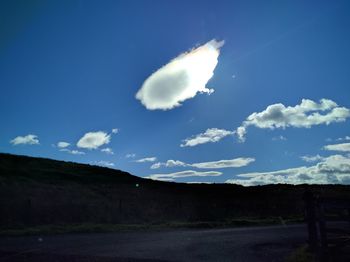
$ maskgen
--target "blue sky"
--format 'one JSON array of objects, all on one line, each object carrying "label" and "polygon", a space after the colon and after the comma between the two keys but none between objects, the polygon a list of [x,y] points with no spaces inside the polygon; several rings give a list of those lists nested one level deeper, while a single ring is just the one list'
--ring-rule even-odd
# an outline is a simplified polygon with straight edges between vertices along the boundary
[{"label": "blue sky", "polygon": [[[143,177],[181,182],[228,182],[248,185],[274,183],[350,183],[350,90],[350,20],[349,16],[350,4],[345,1],[109,1],[1,1],[0,6],[1,19],[0,64],[0,152],[44,157],[91,164],[107,165]],[[180,64],[193,53],[196,49],[205,62],[186,66],[183,74],[172,74],[170,61]],[[194,93],[193,97],[177,100],[182,87]],[[200,77],[208,76],[210,80],[198,85],[190,72],[197,72]],[[148,108],[168,100],[166,108]],[[205,66],[213,66],[212,75],[204,74]],[[147,99],[135,98],[140,89]]]}]

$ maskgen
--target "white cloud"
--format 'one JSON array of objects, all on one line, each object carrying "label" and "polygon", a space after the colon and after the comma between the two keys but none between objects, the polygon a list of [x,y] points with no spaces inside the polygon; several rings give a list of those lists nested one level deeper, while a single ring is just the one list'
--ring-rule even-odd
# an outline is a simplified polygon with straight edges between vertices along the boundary
[{"label": "white cloud", "polygon": [[101,152],[103,152],[107,154],[113,155],[114,153],[112,149],[107,147],[108,148],[105,148],[101,149]]},{"label": "white cloud", "polygon": [[112,128],[112,133],[115,134],[116,134],[120,131],[119,130],[118,128],[114,128],[113,130]]},{"label": "white cloud", "polygon": [[143,178],[148,178],[154,180],[161,181],[170,182],[174,182],[175,180],[174,178],[166,177],[152,177],[154,178],[149,177],[145,177]]},{"label": "white cloud", "polygon": [[301,156],[301,159],[306,162],[317,162],[321,160],[324,160],[325,158],[317,154],[318,155],[310,156]]},{"label": "white cloud", "polygon": [[278,141],[278,140],[282,141],[286,141],[288,139],[282,135],[279,136],[273,137],[272,140],[274,141]]},{"label": "white cloud", "polygon": [[78,141],[77,146],[80,148],[92,149],[96,149],[101,146],[109,143],[111,138],[110,135],[102,131],[98,131],[96,132],[89,132],[87,133]]},{"label": "white cloud", "polygon": [[350,156],[333,155],[323,159],[318,163],[309,167],[304,166],[300,167],[282,170],[270,172],[259,172],[236,175],[235,178],[227,180],[226,183],[230,183],[239,184],[247,186],[270,184],[286,183],[289,184],[301,184],[305,183],[310,184],[350,184]]},{"label": "white cloud", "polygon": [[10,141],[11,144],[16,145],[24,144],[25,145],[34,145],[39,144],[38,136],[31,134],[29,134],[25,136],[18,136]]},{"label": "white cloud", "polygon": [[271,105],[268,106],[264,111],[252,113],[242,124],[236,131],[238,137],[241,142],[244,142],[248,126],[254,126],[260,128],[269,129],[293,127],[300,128],[309,128],[315,125],[319,125],[324,124],[328,125],[334,122],[344,122],[350,115],[350,110],[347,108],[338,106],[334,101],[327,99],[321,99],[318,103],[308,99],[303,99],[300,104],[293,107],[289,106],[287,107],[280,103]]},{"label": "white cloud", "polygon": [[211,41],[188,52],[181,54],[164,66],[159,69],[146,79],[141,88],[137,93],[136,97],[147,109],[152,110],[158,109],[165,110],[171,109],[175,107],[180,106],[182,101],[195,97],[197,93],[205,93],[210,94],[215,90],[206,88],[207,82],[211,79],[214,74],[214,70],[218,62],[218,57],[220,53],[220,49],[223,45],[224,41],[219,42],[215,40],[211,40]]},{"label": "white cloud", "polygon": [[152,165],[150,169],[157,169],[161,167],[174,167],[178,166],[183,167],[195,167],[201,169],[214,169],[223,168],[242,167],[247,165],[256,160],[253,158],[244,158],[240,157],[242,158],[238,158],[227,160],[221,160],[208,162],[204,162],[189,164],[183,162],[178,160],[168,160],[167,162],[163,163],[159,162]]},{"label": "white cloud", "polygon": [[85,153],[81,151],[76,150],[72,150],[65,148],[60,149],[61,152],[66,152],[70,154],[77,155],[84,155]]},{"label": "white cloud", "polygon": [[223,174],[221,172],[213,171],[200,172],[202,171],[185,170],[187,171],[175,172],[176,173],[161,174],[153,174],[146,177],[144,178],[148,178],[156,180],[168,181],[172,181],[177,178],[190,177],[202,177],[215,176],[219,176]]},{"label": "white cloud", "polygon": [[115,166],[114,163],[107,161],[96,161],[95,164],[100,166],[107,167],[113,167]]},{"label": "white cloud", "polygon": [[140,159],[134,161],[140,163],[149,162],[154,162],[158,159],[155,157],[147,157],[145,158]]},{"label": "white cloud", "polygon": [[324,148],[325,150],[334,151],[346,152],[350,152],[350,143],[343,143],[339,144],[335,144],[329,145],[324,146]]},{"label": "white cloud", "polygon": [[337,138],[336,141],[349,141],[350,140],[350,136],[344,136],[346,137]]},{"label": "white cloud", "polygon": [[126,154],[125,157],[128,158],[135,158],[136,156],[136,154],[134,153],[128,153],[130,154]]},{"label": "white cloud", "polygon": [[65,148],[71,145],[69,144],[71,143],[60,141],[62,142],[58,142],[57,145],[58,148]]},{"label": "white cloud", "polygon": [[203,133],[198,134],[189,138],[187,138],[183,140],[183,144],[179,145],[182,147],[186,147],[191,146],[189,147],[197,146],[197,145],[211,142],[214,143],[219,141],[225,137],[234,134],[234,132],[223,129],[213,128],[209,128],[211,129],[208,129]]},{"label": "white cloud", "polygon": [[216,184],[212,182],[207,182],[195,181],[192,181],[188,182],[184,182],[187,184]]},{"label": "white cloud", "polygon": [[177,160],[167,160],[167,162],[163,163],[162,162],[158,162],[152,165],[151,168],[152,169],[157,169],[163,166],[166,167],[173,167],[180,166],[184,167],[185,166],[189,166],[189,165],[181,161]]},{"label": "white cloud", "polygon": [[195,163],[190,166],[192,166],[198,168],[205,169],[224,168],[236,167],[234,168],[246,166],[251,163],[255,161],[255,159],[253,158],[236,158],[234,159],[226,160],[222,160],[209,162]]}]

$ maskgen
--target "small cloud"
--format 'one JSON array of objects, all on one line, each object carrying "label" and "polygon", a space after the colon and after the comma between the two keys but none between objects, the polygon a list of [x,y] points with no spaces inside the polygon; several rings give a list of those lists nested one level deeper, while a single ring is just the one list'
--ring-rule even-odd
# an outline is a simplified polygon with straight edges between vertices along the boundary
[{"label": "small cloud", "polygon": [[244,158],[240,157],[242,158],[238,158],[227,160],[222,160],[207,162],[203,162],[190,164],[177,160],[168,160],[167,162],[163,163],[159,162],[152,165],[150,169],[157,169],[161,167],[195,167],[201,169],[210,169],[231,168],[236,168],[246,166],[251,163],[255,161],[255,159],[253,158]]},{"label": "small cloud", "polygon": [[77,155],[85,155],[85,152],[80,151],[76,150],[72,150],[65,148],[60,149],[61,152],[66,152],[70,154]]},{"label": "small cloud", "polygon": [[184,167],[185,166],[189,166],[189,165],[181,161],[175,160],[166,160],[168,161],[164,163],[158,162],[156,163],[151,166],[151,169],[157,169],[163,166],[166,167],[173,167],[180,166]]},{"label": "small cloud", "polygon": [[236,159],[224,160],[215,161],[207,162],[195,163],[191,165],[193,167],[205,169],[228,168],[236,167],[235,168],[246,166],[251,163],[255,161],[255,159],[253,158],[234,158]]},{"label": "small cloud", "polygon": [[29,134],[25,136],[18,136],[10,141],[11,144],[16,145],[21,145],[19,144],[28,145],[35,145],[39,144],[38,136],[31,134]]},{"label": "small cloud", "polygon": [[147,178],[154,180],[166,182],[174,182],[175,180],[174,178],[166,177],[150,178],[152,177],[144,177]]},{"label": "small cloud", "polygon": [[90,132],[86,133],[82,138],[81,137],[77,144],[77,147],[81,148],[90,149],[96,149],[101,146],[110,142],[111,136],[106,133],[102,131],[97,131],[99,132]]},{"label": "small cloud", "polygon": [[216,184],[212,182],[207,182],[197,181],[192,181],[188,182],[184,182],[187,184]]},{"label": "small cloud", "polygon": [[177,178],[192,177],[202,177],[215,176],[219,176],[223,174],[221,172],[213,171],[208,171],[204,172],[200,171],[187,170],[185,171],[178,172],[166,174],[153,174],[146,177],[144,178],[149,178],[154,180],[171,181],[172,181]]},{"label": "small cloud", "polygon": [[57,145],[58,148],[65,148],[71,145],[70,144],[70,143],[62,141],[60,142],[58,142]]},{"label": "small cloud", "polygon": [[128,153],[130,154],[126,154],[125,157],[128,158],[135,158],[136,156],[136,154],[132,153]]},{"label": "small cloud", "polygon": [[219,141],[225,137],[234,134],[234,132],[223,129],[213,128],[209,128],[211,129],[208,129],[203,133],[198,134],[189,138],[184,139],[182,144],[179,146],[184,147],[191,147],[196,146],[200,144],[209,143],[209,142],[214,143]]},{"label": "small cloud", "polygon": [[114,128],[113,130],[112,128],[112,133],[115,134],[116,134],[120,131],[119,130],[118,128]]},{"label": "small cloud", "polygon": [[314,155],[316,156],[301,156],[301,159],[306,162],[318,162],[325,159],[325,158],[319,155]]},{"label": "small cloud", "polygon": [[308,99],[302,99],[301,103],[293,107],[284,105],[280,103],[270,105],[264,110],[260,112],[255,112],[248,116],[241,126],[237,128],[236,133],[240,142],[244,142],[248,127],[253,126],[264,129],[272,129],[292,127],[299,128],[309,128],[315,125],[319,125],[323,124],[327,125],[338,122],[344,122],[350,115],[350,109],[338,106],[334,101],[327,99],[321,99],[318,103]]},{"label": "small cloud", "polygon": [[107,154],[113,155],[114,153],[112,149],[107,147],[108,148],[105,148],[101,149],[101,152],[103,152]]},{"label": "small cloud", "polygon": [[114,163],[107,161],[98,161],[94,162],[94,164],[105,167],[114,167],[115,165]]},{"label": "small cloud", "polygon": [[337,138],[336,141],[349,141],[350,140],[350,136],[344,136],[346,137]]},{"label": "small cloud", "polygon": [[324,146],[324,148],[325,150],[334,151],[346,152],[350,152],[350,143],[343,143],[339,144],[335,144],[329,145]]},{"label": "small cloud", "polygon": [[205,93],[210,94],[215,90],[206,88],[207,82],[211,79],[214,74],[214,70],[218,62],[218,58],[220,53],[220,49],[223,45],[224,41],[219,42],[214,39],[197,48],[185,53],[181,54],[164,66],[159,69],[146,79],[141,88],[136,95],[136,99],[140,100],[143,105],[149,110],[161,109],[162,110],[168,110],[180,106],[183,101],[195,97],[199,93]]},{"label": "small cloud", "polygon": [[288,139],[282,135],[279,136],[273,137],[272,140],[274,141],[278,141],[278,140],[282,141],[286,141]]},{"label": "small cloud", "polygon": [[148,158],[144,158],[136,160],[135,161],[135,162],[140,163],[150,162],[154,162],[158,159],[155,157],[146,157]]},{"label": "small cloud", "polygon": [[196,119],[193,117],[189,119],[188,123],[191,123]]}]

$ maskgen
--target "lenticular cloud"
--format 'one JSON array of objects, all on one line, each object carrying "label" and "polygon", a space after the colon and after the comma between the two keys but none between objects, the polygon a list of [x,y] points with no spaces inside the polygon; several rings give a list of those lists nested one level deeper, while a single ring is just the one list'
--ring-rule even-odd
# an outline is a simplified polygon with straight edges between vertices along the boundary
[{"label": "lenticular cloud", "polygon": [[158,70],[145,80],[141,88],[137,93],[136,96],[147,109],[152,110],[159,109],[164,110],[168,110],[181,105],[181,102],[191,98],[195,97],[197,93],[205,93],[210,94],[215,91],[206,87],[207,83],[214,74],[214,70],[218,62],[218,57],[220,53],[220,49],[223,45],[224,41],[219,42],[214,39],[195,49],[180,55]]}]

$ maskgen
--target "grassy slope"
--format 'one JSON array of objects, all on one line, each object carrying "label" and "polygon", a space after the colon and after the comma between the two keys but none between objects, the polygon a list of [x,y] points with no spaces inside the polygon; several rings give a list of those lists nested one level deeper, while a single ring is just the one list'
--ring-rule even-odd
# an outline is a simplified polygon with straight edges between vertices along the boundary
[{"label": "grassy slope", "polygon": [[95,227],[109,228],[112,224],[144,224],[148,225],[161,224],[180,226],[185,224],[195,226],[201,221],[208,221],[203,225],[223,225],[254,224],[258,221],[283,221],[302,217],[303,213],[302,193],[306,190],[315,191],[330,197],[350,197],[350,191],[348,186],[307,186],[275,185],[251,187],[247,188],[236,185],[216,184],[212,185],[200,184],[182,184],[152,181],[140,178],[121,171],[100,167],[46,159],[4,154],[0,154],[0,215],[0,229],[7,230],[14,228],[50,225],[61,230],[62,225],[107,225]]}]

